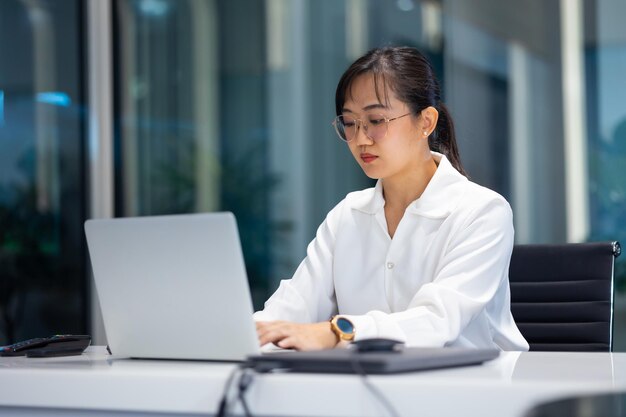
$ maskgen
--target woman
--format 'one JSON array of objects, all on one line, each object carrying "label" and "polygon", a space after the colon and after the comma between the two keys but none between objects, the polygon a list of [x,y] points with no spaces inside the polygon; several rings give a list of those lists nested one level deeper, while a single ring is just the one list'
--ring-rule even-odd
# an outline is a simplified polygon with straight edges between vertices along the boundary
[{"label": "woman", "polygon": [[307,255],[291,279],[282,281],[278,289],[255,316],[260,343],[301,350],[330,348],[349,341],[378,337],[402,340],[409,346],[450,346],[529,350],[511,315],[508,270],[513,243],[512,213],[509,204],[497,193],[471,182],[463,175],[451,118],[440,98],[440,89],[430,64],[416,49],[405,47],[386,47],[370,51],[353,63],[342,76],[337,87],[335,129],[367,176],[379,180],[374,188],[348,194],[327,216],[307,250]]}]

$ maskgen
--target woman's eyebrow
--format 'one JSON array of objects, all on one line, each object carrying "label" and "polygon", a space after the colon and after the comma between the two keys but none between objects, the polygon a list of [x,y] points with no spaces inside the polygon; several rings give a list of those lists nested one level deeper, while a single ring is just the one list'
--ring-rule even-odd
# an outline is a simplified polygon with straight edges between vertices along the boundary
[{"label": "woman's eyebrow", "polygon": [[364,110],[381,109],[388,109],[388,106],[385,105],[381,103],[375,103],[377,104],[373,104],[365,106],[363,109]]},{"label": "woman's eyebrow", "polygon": [[[363,110],[368,111],[368,110],[377,109],[389,109],[389,107],[381,103],[374,103],[376,104],[371,104],[364,107]],[[343,107],[341,112],[354,113],[353,111],[346,107]]]}]

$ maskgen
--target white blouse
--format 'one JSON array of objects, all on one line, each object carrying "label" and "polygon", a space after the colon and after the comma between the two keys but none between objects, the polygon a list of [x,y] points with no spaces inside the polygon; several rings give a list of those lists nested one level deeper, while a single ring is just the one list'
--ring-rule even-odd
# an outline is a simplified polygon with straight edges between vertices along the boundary
[{"label": "white blouse", "polygon": [[510,206],[501,195],[471,182],[454,168],[444,155],[433,152],[438,168],[422,195],[407,208],[392,239],[388,234],[381,181],[373,188],[351,193],[330,211],[307,250],[307,255],[291,279],[282,281],[277,290],[254,317],[258,321],[284,320],[298,322],[321,322],[338,313],[351,320],[355,326],[356,340],[375,337],[393,338],[404,341],[409,346],[437,347],[448,346],[528,350],[528,344],[519,331],[510,312],[510,294],[508,272],[514,233]]}]

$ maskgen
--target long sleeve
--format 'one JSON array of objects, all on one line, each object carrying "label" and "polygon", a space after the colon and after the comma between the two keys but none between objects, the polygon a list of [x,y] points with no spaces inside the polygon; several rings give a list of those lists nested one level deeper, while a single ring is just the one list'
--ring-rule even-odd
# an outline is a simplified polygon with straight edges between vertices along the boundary
[{"label": "long sleeve", "polygon": [[332,273],[332,265],[334,246],[334,230],[341,211],[341,203],[328,214],[323,223],[319,226],[315,239],[308,245],[307,255],[299,266],[291,279],[282,280],[278,288],[265,304],[263,310],[254,314],[254,319],[258,321],[284,320],[305,323],[327,320],[336,310],[336,305]]},{"label": "long sleeve", "polygon": [[[373,337],[387,337],[402,340],[411,346],[423,346],[438,347],[456,341],[477,316],[485,310],[492,299],[508,295],[508,267],[513,244],[512,214],[509,206],[504,199],[498,198],[473,210],[459,226],[459,230],[450,235],[447,248],[439,259],[434,278],[429,282],[421,286],[411,300],[406,310],[392,313],[386,313],[379,311],[371,311],[363,315],[345,315],[354,322],[357,331],[357,339]],[[473,325],[484,327],[490,325],[484,320]],[[481,328],[480,333],[489,333],[489,329]],[[511,314],[505,310],[502,314]]]},{"label": "long sleeve", "polygon": [[409,205],[392,239],[386,228],[384,209],[385,203],[381,180],[373,188],[351,193],[330,212],[308,248],[307,255],[291,280],[285,280],[266,304],[264,310],[255,314],[255,320],[285,320],[297,322],[320,322],[337,313],[352,320],[355,325],[357,340],[375,337],[387,337],[404,341],[410,346],[425,346],[494,347],[506,350],[528,350],[528,345],[514,322],[510,309],[510,295],[508,271],[514,236],[511,208],[503,197],[492,191],[471,182],[455,170],[443,155],[432,153],[439,162],[437,171],[420,197]]}]

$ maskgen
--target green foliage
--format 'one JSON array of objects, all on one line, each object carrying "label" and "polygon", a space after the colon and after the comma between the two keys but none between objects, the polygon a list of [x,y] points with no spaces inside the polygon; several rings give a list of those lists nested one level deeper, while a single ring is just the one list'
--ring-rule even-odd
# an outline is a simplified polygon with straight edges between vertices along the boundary
[{"label": "green foliage", "polygon": [[[239,149],[235,152],[224,152],[220,160],[212,158],[214,165],[210,170],[219,186],[219,210],[233,212],[237,220],[248,276],[256,308],[260,307],[269,292],[271,265],[271,250],[272,240],[276,239],[278,226],[272,222],[269,207],[270,194],[279,181],[275,176],[268,172],[264,160],[266,142],[261,140],[244,142],[243,149]],[[151,211],[140,214],[162,214],[185,213],[196,211],[196,192],[197,182],[195,175],[198,161],[196,145],[190,140],[181,141],[179,138],[175,143],[171,143],[172,151],[156,164],[156,168],[150,178],[151,189],[157,191],[148,198],[156,198],[150,202]],[[176,152],[177,158],[170,158]]]},{"label": "green foliage", "polygon": [[56,285],[63,285],[63,281],[53,279],[56,265],[57,241],[55,234],[55,220],[52,214],[38,211],[36,207],[36,194],[33,184],[25,186],[13,185],[12,187],[0,186],[0,195],[14,197],[0,202],[0,321],[5,338],[10,342],[15,341],[15,331],[22,318],[26,292],[34,288],[46,289]]}]

